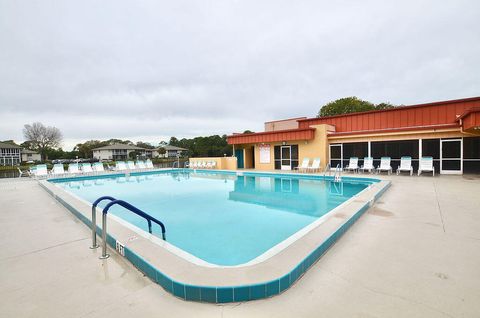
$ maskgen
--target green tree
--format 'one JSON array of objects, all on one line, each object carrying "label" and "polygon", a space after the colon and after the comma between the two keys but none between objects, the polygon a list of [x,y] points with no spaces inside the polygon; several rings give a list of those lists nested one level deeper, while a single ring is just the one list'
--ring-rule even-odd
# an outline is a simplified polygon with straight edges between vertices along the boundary
[{"label": "green tree", "polygon": [[336,115],[374,110],[375,106],[373,103],[359,99],[353,96],[354,97],[349,97],[338,99],[332,102],[327,103],[326,105],[322,106],[319,112],[317,117],[333,116]]},{"label": "green tree", "polygon": [[397,106],[387,102],[380,103],[376,105],[368,101],[364,101],[354,96],[353,97],[349,97],[338,99],[332,102],[327,103],[326,105],[322,106],[317,116],[317,117],[321,117],[338,115],[358,112],[362,112],[376,110],[391,109]]},{"label": "green tree", "polygon": [[250,130],[246,130],[242,133],[245,134],[249,134],[254,133],[254,132]]},{"label": "green tree", "polygon": [[136,146],[141,148],[150,149],[154,149],[155,147],[149,143],[140,141],[136,143]]}]

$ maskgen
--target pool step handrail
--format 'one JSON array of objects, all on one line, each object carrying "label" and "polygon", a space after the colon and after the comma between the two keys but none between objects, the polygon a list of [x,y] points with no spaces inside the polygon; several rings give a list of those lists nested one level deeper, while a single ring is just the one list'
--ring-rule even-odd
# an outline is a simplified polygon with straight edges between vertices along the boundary
[{"label": "pool step handrail", "polygon": [[335,169],[334,178],[334,182],[341,182],[341,171],[342,171],[340,167],[340,163],[339,165],[338,163]]},{"label": "pool step handrail", "polygon": [[324,171],[323,177],[324,176],[325,178],[327,171],[330,177],[331,174],[331,165],[332,164],[328,163],[325,168]]},{"label": "pool step handrail", "polygon": [[147,220],[148,224],[149,232],[151,235],[152,231],[152,222],[156,223],[161,227],[162,233],[162,239],[166,240],[165,232],[166,232],[164,224],[160,221],[139,209],[127,202],[122,200],[116,200],[114,199],[106,205],[102,212],[102,254],[99,259],[105,259],[109,257],[106,251],[107,249],[107,214],[109,209],[114,205],[119,205],[136,214],[142,217]]},{"label": "pool step handrail", "polygon": [[92,244],[91,249],[95,249],[99,247],[96,240],[96,208],[98,204],[102,201],[107,200],[113,201],[117,200],[113,197],[109,196],[103,196],[94,201],[92,205],[92,215],[91,220],[92,240]]},{"label": "pool step handrail", "polygon": [[102,237],[103,243],[101,260],[110,257],[106,252],[106,215],[110,207],[115,204],[118,204],[140,216],[146,219],[148,223],[149,229],[149,233],[152,233],[151,222],[159,224],[162,229],[162,237],[165,241],[165,227],[162,222],[161,222],[130,204],[122,200],[118,200],[113,197],[109,196],[102,196],[95,201],[92,205],[92,220],[91,224],[92,232],[92,243],[91,250],[99,247],[96,240],[96,207],[101,201],[108,200],[110,201],[104,209],[102,213]]}]

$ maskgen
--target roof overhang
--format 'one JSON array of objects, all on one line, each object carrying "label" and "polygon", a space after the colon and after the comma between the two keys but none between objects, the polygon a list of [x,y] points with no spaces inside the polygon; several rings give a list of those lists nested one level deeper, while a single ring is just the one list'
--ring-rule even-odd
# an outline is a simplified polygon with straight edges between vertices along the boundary
[{"label": "roof overhang", "polygon": [[473,107],[465,112],[457,119],[460,123],[463,131],[475,134],[480,134],[480,107]]},{"label": "roof overhang", "polygon": [[228,144],[234,145],[237,144],[265,143],[272,142],[293,141],[298,140],[309,140],[314,139],[315,128],[307,128],[303,129],[298,129],[284,130],[265,132],[256,133],[240,134],[236,134],[228,136]]}]

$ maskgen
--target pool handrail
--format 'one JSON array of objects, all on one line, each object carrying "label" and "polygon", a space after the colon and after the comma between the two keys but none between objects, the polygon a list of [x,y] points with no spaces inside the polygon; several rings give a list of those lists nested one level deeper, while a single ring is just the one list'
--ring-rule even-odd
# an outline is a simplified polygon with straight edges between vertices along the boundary
[{"label": "pool handrail", "polygon": [[117,200],[113,197],[109,196],[102,196],[93,202],[92,207],[91,229],[92,231],[92,244],[91,249],[95,249],[99,247],[96,241],[96,208],[99,203],[104,200],[108,200],[112,201]]},{"label": "pool handrail", "polygon": [[106,243],[107,239],[106,226],[106,218],[108,211],[112,206],[117,204],[138,215],[146,219],[148,223],[149,233],[152,234],[152,222],[156,223],[161,227],[162,231],[162,239],[166,240],[165,232],[166,232],[164,224],[160,221],[139,209],[127,202],[122,200],[116,200],[114,199],[106,205],[102,212],[102,254],[100,258],[103,259],[110,257],[106,252]]}]

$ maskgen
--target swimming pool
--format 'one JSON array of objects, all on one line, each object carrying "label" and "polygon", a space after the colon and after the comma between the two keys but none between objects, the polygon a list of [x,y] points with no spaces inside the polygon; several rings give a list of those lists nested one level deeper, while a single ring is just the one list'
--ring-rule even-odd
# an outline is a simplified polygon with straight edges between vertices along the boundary
[{"label": "swimming pool", "polygon": [[[167,229],[167,241],[196,258],[210,264],[222,266],[236,266],[253,262],[319,220],[325,215],[372,184],[376,180],[349,180],[342,182],[335,182],[317,177],[293,175],[246,173],[239,174],[230,172],[194,171],[159,171],[147,173],[133,173],[129,176],[117,175],[52,180],[57,186],[74,195],[91,203],[100,196],[107,195],[127,201],[163,222]],[[118,206],[110,210],[112,214],[144,230],[147,230],[145,220]]]}]

